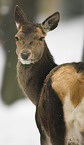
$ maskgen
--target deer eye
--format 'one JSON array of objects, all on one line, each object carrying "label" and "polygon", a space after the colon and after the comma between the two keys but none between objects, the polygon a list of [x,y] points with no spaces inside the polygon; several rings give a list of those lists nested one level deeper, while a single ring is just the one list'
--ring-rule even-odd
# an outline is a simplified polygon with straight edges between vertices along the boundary
[{"label": "deer eye", "polygon": [[40,37],[39,40],[42,41],[44,40],[44,37]]},{"label": "deer eye", "polygon": [[15,40],[18,41],[19,41],[19,39],[16,35],[15,37]]}]

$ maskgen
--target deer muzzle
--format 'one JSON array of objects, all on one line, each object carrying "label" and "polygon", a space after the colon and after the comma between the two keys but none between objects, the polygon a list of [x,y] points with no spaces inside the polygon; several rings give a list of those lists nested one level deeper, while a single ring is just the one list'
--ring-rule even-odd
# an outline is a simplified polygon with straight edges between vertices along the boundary
[{"label": "deer muzzle", "polygon": [[27,53],[21,53],[21,58],[25,60],[27,60],[30,56],[31,53],[29,52]]}]

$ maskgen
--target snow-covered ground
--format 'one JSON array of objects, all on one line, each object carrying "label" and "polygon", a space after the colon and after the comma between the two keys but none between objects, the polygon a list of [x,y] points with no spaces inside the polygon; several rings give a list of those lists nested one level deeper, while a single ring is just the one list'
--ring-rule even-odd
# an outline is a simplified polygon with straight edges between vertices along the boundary
[{"label": "snow-covered ground", "polygon": [[40,144],[39,137],[39,133],[37,129],[34,117],[35,115],[35,109],[34,105],[30,102],[29,103],[28,99],[24,99],[26,100],[21,100],[14,104],[8,107],[9,106],[6,106],[2,103],[0,103],[0,145],[34,145],[34,144],[38,145]]},{"label": "snow-covered ground", "polygon": [[[28,99],[24,99],[17,102],[10,106],[6,106],[2,101],[0,96],[0,145],[40,145],[40,138],[38,130],[35,123],[35,107]],[[81,16],[81,18],[73,20],[74,21],[69,21],[65,23],[60,23],[58,27],[58,28],[51,32],[46,36],[46,41],[49,48],[54,57],[56,63],[57,62],[59,64],[68,62],[77,61],[75,62],[81,61],[83,44],[83,40],[84,24],[84,20]],[[2,47],[0,47],[0,88],[1,90],[1,86],[3,74],[4,59],[5,61],[4,54]]]}]

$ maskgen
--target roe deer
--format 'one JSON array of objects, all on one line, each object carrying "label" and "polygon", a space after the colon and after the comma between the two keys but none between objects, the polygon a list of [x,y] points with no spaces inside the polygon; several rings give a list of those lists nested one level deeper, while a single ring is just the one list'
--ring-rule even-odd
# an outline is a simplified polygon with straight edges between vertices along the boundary
[{"label": "roe deer", "polygon": [[57,12],[52,15],[45,20],[42,24],[34,24],[28,21],[23,11],[17,6],[16,5],[15,12],[15,19],[18,30],[18,32],[15,36],[17,48],[16,52],[18,56],[17,71],[18,80],[21,87],[23,91],[37,107],[36,108],[36,120],[37,126],[39,130],[41,138],[41,145],[84,145],[84,64],[83,62],[75,63],[69,63],[63,64],[58,66],[54,63],[53,58],[49,51],[47,46],[44,40],[44,36],[45,37],[47,32],[52,30],[56,28],[58,24],[59,20],[59,13]]}]

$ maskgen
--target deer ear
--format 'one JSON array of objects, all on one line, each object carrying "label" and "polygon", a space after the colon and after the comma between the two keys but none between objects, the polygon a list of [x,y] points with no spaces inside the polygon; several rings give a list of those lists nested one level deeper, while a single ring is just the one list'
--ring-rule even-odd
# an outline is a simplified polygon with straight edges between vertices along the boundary
[{"label": "deer ear", "polygon": [[19,29],[21,25],[23,25],[26,21],[27,23],[27,18],[25,14],[22,10],[18,5],[16,5],[15,10],[15,11],[14,15],[17,29]]},{"label": "deer ear", "polygon": [[59,12],[56,12],[50,16],[44,21],[43,21],[42,25],[41,25],[45,33],[54,29],[58,26],[58,23],[60,19],[60,15]]}]

